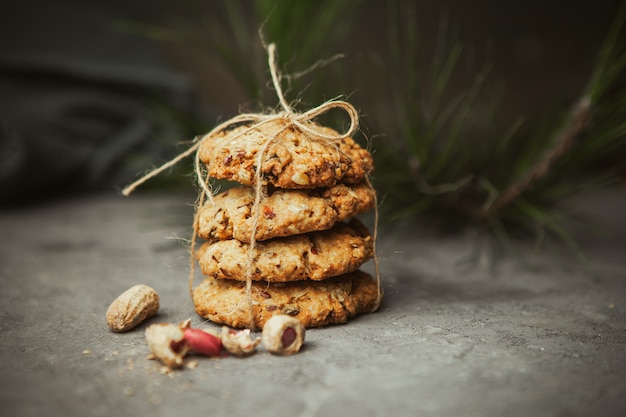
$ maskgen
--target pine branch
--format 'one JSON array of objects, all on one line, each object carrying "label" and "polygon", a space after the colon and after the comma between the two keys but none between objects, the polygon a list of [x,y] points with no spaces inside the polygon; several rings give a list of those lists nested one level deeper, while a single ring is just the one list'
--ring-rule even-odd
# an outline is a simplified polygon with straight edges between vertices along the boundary
[{"label": "pine branch", "polygon": [[561,132],[556,141],[554,146],[546,152],[542,158],[533,166],[519,179],[507,187],[492,203],[485,207],[481,208],[476,207],[472,208],[470,204],[464,203],[465,210],[469,212],[477,221],[484,221],[496,215],[504,208],[512,203],[524,192],[530,188],[538,181],[545,177],[557,161],[565,155],[572,146],[574,142],[581,134],[589,123],[591,118],[591,99],[587,96],[583,96],[576,104],[571,114],[569,122]]}]

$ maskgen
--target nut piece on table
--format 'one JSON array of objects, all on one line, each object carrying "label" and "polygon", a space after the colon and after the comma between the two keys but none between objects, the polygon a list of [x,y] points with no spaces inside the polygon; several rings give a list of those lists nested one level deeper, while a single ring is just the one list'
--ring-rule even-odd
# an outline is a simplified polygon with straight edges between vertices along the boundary
[{"label": "nut piece on table", "polygon": [[299,352],[305,337],[305,329],[301,322],[295,318],[287,315],[275,315],[266,321],[262,331],[262,340],[263,344],[268,351],[274,354],[283,355],[291,355]]},{"label": "nut piece on table", "polygon": [[234,356],[246,356],[254,353],[257,346],[261,343],[261,339],[259,338],[253,340],[250,335],[250,329],[236,330],[224,326],[222,329],[221,338],[224,349]]},{"label": "nut piece on table", "polygon": [[222,348],[222,342],[219,336],[210,331],[190,327],[187,322],[183,322],[183,335],[191,351],[195,352],[197,354],[205,356],[219,356]]},{"label": "nut piece on table", "polygon": [[154,356],[158,359],[165,365],[170,368],[177,368],[182,366],[184,357],[189,352],[189,347],[187,342],[184,337],[184,322],[178,325],[167,323],[152,324],[146,329],[145,334],[146,341]]},{"label": "nut piece on table", "polygon": [[122,332],[130,330],[138,325],[145,320],[157,314],[160,306],[158,293],[152,288],[146,285],[140,284],[130,288],[123,293],[111,303],[106,313],[106,317],[107,323],[110,329],[116,332]]}]

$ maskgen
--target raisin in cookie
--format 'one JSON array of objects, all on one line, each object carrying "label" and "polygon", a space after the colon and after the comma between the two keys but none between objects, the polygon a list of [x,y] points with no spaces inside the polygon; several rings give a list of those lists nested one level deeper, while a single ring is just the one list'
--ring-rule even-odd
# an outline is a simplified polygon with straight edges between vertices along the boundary
[{"label": "raisin in cookie", "polygon": [[[364,182],[354,186],[338,184],[330,188],[303,190],[290,190],[278,189],[261,201],[255,237],[256,241],[328,229],[336,223],[372,209],[375,204],[375,191]],[[200,209],[197,227],[198,236],[207,239],[218,239],[222,240],[234,238],[243,242],[250,242],[254,219],[251,212],[254,200],[254,190],[250,187],[236,187],[216,195],[213,202],[208,202]]]},{"label": "raisin in cookie", "polygon": [[196,312],[201,316],[216,323],[238,328],[262,328],[266,321],[275,314],[287,314],[296,318],[307,328],[344,323],[350,318],[358,314],[372,312],[378,307],[378,282],[365,272],[359,270],[354,272],[322,281],[302,281],[286,283],[276,283],[269,286],[264,282],[253,282],[251,290],[252,306],[252,323],[245,282],[207,278],[193,290],[193,300]]},{"label": "raisin in cookie", "polygon": [[[250,125],[239,126],[233,129],[221,132],[203,141],[198,151],[198,158],[208,165],[208,172],[211,177],[230,180],[246,185],[254,185],[258,153],[269,140],[261,162],[263,183],[272,185],[279,188],[300,189],[332,186],[338,182],[355,183],[362,181],[373,169],[373,158],[369,151],[361,147],[351,138],[346,138],[334,143],[314,139],[283,118],[278,118],[250,130]],[[332,129],[310,122],[306,125],[311,129],[325,135],[339,135]]]},{"label": "raisin in cookie", "polygon": [[[373,240],[367,228],[354,218],[349,224],[339,223],[329,230],[273,239],[256,243],[253,252],[253,269],[251,279],[272,282],[285,282],[310,279],[317,281],[354,271],[373,256]],[[250,245],[234,239],[206,242],[197,252],[198,262],[203,274],[220,279],[246,280],[248,272],[247,263]]]}]

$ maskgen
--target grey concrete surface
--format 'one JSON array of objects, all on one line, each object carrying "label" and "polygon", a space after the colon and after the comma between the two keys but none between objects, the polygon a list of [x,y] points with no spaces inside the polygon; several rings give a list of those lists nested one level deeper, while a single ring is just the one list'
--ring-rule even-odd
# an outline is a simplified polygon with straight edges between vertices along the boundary
[{"label": "grey concrete surface", "polygon": [[192,320],[194,326],[206,325],[194,312],[187,288],[188,256],[182,239],[188,238],[194,197],[186,195],[87,196],[0,212],[0,274],[2,289],[0,296],[0,414],[4,416],[244,416],[626,416],[626,195],[620,191],[571,202],[605,230],[601,235],[590,235],[582,229],[574,231],[591,260],[589,272],[566,251],[549,252],[520,249],[518,257],[501,258],[494,266],[484,250],[471,264],[459,265],[459,261],[485,243],[471,235],[445,236],[418,227],[406,233],[394,232],[382,222],[379,245],[386,295],[380,312],[359,317],[345,325],[307,331],[304,351],[292,357],[275,357],[262,350],[250,358],[198,358],[198,367],[160,375],[158,362],[146,360],[145,325],[127,334],[109,332],[103,316],[111,300],[134,283],[151,284],[161,295],[161,313],[149,322]]}]

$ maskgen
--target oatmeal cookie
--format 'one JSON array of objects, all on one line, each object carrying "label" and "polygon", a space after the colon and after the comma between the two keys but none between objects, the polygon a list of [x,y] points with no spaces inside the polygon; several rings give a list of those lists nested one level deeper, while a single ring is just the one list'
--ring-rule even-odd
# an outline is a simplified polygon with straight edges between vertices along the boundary
[{"label": "oatmeal cookie", "polygon": [[[258,153],[268,140],[271,141],[265,150],[262,162],[262,182],[279,188],[300,189],[332,186],[338,182],[351,183],[358,183],[373,170],[373,158],[369,151],[361,147],[351,138],[340,140],[335,144],[312,139],[308,133],[302,131],[281,117],[248,131],[251,125],[244,125],[217,134],[202,143],[198,151],[198,158],[207,165],[209,175],[216,178],[230,180],[246,185],[254,185]],[[326,135],[339,135],[332,129],[310,122],[308,126],[312,129]]]},{"label": "oatmeal cookie", "polygon": [[[287,314],[296,318],[307,328],[344,323],[350,318],[358,314],[371,312],[377,307],[378,285],[375,279],[363,271],[358,270],[351,273],[321,281],[301,281],[286,283],[276,283],[269,285],[264,282],[253,282],[251,291],[254,327],[261,328],[269,318],[276,314]],[[238,328],[252,327],[245,282],[210,278],[204,280],[193,292],[193,300],[196,312],[201,316],[216,323]]]},{"label": "oatmeal cookie", "polygon": [[[322,188],[306,190],[290,190],[278,189],[262,200],[259,208],[260,212],[255,237],[257,241],[328,229],[336,223],[372,209],[375,203],[375,191],[363,182],[354,186],[338,184],[330,188]],[[254,200],[254,189],[245,186],[231,189],[216,195],[213,202],[208,202],[200,209],[197,227],[198,236],[205,239],[217,239],[224,240],[234,238],[243,242],[250,242],[254,219],[251,212]]]},{"label": "oatmeal cookie", "polygon": [[[254,251],[252,280],[263,280],[269,282],[285,282],[310,279],[317,281],[354,271],[373,256],[373,241],[368,229],[359,221],[354,219],[349,223],[338,223],[330,230],[273,239],[256,243]],[[249,245],[235,239],[206,242],[197,252],[198,262],[203,274],[220,279],[246,280]]]}]

